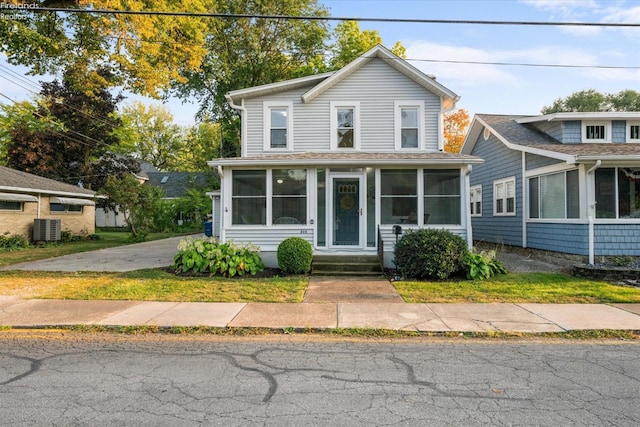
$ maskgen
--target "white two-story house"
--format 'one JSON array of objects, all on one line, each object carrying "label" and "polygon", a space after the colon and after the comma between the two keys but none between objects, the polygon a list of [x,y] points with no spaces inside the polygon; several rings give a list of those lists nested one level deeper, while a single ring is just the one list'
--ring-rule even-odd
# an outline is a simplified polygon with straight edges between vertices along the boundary
[{"label": "white two-story house", "polygon": [[468,207],[469,175],[472,165],[483,161],[478,157],[448,153],[443,150],[443,114],[455,107],[458,95],[381,46],[376,46],[348,65],[337,71],[233,91],[226,95],[230,105],[240,113],[242,124],[242,157],[214,159],[209,162],[221,178],[220,205],[214,215],[220,215],[220,240],[257,244],[266,266],[277,266],[276,251],[281,241],[290,236],[299,236],[310,242],[316,254],[332,255],[381,254],[385,266],[392,267],[394,245],[397,237],[393,232],[394,225],[400,225],[403,229],[428,227],[445,228],[472,242]]}]

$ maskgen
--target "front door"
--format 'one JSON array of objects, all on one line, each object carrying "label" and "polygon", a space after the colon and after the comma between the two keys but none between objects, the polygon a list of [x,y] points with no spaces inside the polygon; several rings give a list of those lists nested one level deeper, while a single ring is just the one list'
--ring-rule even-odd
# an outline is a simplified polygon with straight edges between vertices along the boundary
[{"label": "front door", "polygon": [[363,232],[366,228],[363,221],[365,217],[363,211],[363,203],[361,195],[362,183],[362,176],[341,176],[332,178],[332,214],[331,247],[362,247],[364,240]]}]

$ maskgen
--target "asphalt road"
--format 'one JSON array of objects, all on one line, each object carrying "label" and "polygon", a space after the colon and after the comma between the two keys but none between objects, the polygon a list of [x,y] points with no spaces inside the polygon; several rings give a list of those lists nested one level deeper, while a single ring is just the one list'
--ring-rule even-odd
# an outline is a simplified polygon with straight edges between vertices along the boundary
[{"label": "asphalt road", "polygon": [[362,426],[381,425],[429,426],[448,425],[600,425],[633,426],[640,424],[640,344],[627,342],[588,342],[574,341],[530,342],[428,339],[391,342],[332,341],[324,337],[233,338],[199,337],[87,335],[64,332],[33,336],[39,332],[8,331],[0,333],[0,418],[2,425],[21,426],[46,425],[157,426],[224,425],[305,426],[334,425]]}]

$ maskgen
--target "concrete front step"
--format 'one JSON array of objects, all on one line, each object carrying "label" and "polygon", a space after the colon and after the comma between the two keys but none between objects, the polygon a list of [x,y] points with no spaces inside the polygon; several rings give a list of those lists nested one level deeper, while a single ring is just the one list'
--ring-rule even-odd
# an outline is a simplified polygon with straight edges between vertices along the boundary
[{"label": "concrete front step", "polygon": [[379,260],[377,256],[363,256],[359,255],[353,256],[337,256],[322,255],[313,257],[312,268],[312,274],[317,275],[382,275],[382,269]]},{"label": "concrete front step", "polygon": [[366,277],[385,277],[383,271],[347,271],[325,270],[318,270],[312,269],[311,275],[316,276],[343,276]]}]

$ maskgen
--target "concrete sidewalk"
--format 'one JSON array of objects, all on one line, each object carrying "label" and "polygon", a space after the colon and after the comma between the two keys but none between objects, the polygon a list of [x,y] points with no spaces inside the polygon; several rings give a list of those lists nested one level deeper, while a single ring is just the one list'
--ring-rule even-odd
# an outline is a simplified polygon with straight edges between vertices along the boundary
[{"label": "concrete sidewalk", "polygon": [[202,303],[115,301],[43,300],[26,300],[10,297],[0,297],[0,325],[15,327],[36,327],[74,325],[95,325],[118,326],[146,325],[162,327],[183,326],[285,328],[307,328],[320,329],[343,328],[374,328],[426,332],[512,332],[535,333],[603,329],[640,331],[640,304],[430,304],[382,303]]}]

